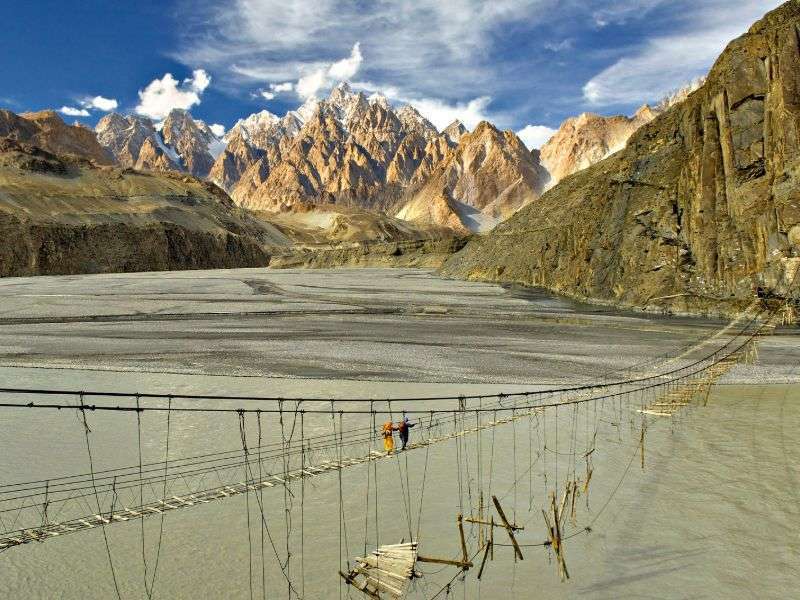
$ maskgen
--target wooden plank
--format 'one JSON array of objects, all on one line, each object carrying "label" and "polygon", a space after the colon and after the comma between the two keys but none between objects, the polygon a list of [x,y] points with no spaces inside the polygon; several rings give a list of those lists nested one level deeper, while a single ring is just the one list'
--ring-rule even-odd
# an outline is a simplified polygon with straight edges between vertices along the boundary
[{"label": "wooden plank", "polygon": [[521,560],[523,560],[523,555],[514,535],[514,532],[496,496],[492,494],[492,499],[499,516],[512,542],[515,551],[515,555]]},{"label": "wooden plank", "polygon": [[489,555],[492,544],[491,542],[486,544],[485,550],[479,569],[477,576],[477,579],[480,580],[484,570],[487,559]]}]

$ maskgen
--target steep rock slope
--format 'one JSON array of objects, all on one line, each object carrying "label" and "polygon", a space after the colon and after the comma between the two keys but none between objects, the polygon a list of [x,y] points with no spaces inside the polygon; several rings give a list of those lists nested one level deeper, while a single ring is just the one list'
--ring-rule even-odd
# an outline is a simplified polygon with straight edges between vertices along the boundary
[{"label": "steep rock slope", "polygon": [[74,157],[61,157],[6,137],[0,139],[0,237],[15,242],[0,245],[0,276],[8,276],[256,266],[266,265],[269,260],[267,245],[287,245],[290,241],[275,228],[256,220],[236,207],[219,188],[185,175],[141,173],[115,167],[102,167]]},{"label": "steep rock slope", "polygon": [[433,171],[425,183],[401,209],[396,216],[425,226],[440,225],[462,232],[488,230],[526,204],[539,196],[547,180],[547,175],[534,154],[529,152],[521,140],[511,131],[502,132],[484,120],[472,132],[461,135],[458,145]]},{"label": "steep rock slope", "polygon": [[446,264],[443,272],[451,276],[515,282],[544,287],[573,296],[638,307],[674,310],[725,310],[750,301],[757,286],[781,296],[798,295],[794,274],[800,263],[800,19],[800,2],[793,0],[770,13],[724,50],[701,88],[636,132],[622,151],[565,180],[482,239],[472,241]]},{"label": "steep rock slope", "polygon": [[51,110],[17,115],[10,111],[0,109],[0,137],[11,137],[23,143],[34,145],[54,153],[72,155],[91,160],[99,164],[113,164],[113,158],[98,142],[94,134],[91,130],[79,125],[67,125],[56,112]]}]

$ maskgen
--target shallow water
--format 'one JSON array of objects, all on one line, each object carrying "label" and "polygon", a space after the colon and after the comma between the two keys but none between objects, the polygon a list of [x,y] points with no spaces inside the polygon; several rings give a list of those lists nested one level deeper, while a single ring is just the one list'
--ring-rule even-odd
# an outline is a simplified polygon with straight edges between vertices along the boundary
[{"label": "shallow water", "polygon": [[[480,584],[474,570],[450,589],[462,597],[711,598],[790,597],[800,583],[799,470],[800,385],[742,385],[742,381],[773,379],[796,381],[798,346],[791,330],[763,343],[762,365],[737,368],[702,407],[690,407],[673,419],[652,419],[646,431],[644,470],[639,455],[640,425],[634,398],[554,411],[354,468],[293,484],[288,498],[277,488],[263,491],[265,520],[264,574],[266,598],[288,597],[286,581],[276,563],[286,558],[285,506],[290,506],[289,577],[304,598],[336,598],[347,593],[336,573],[347,560],[379,545],[418,535],[422,554],[449,557],[459,554],[455,515],[477,511],[479,494],[497,493],[511,519],[526,525],[519,542],[539,545],[546,535],[540,509],[551,489],[562,489],[568,472],[585,473],[585,450],[595,447],[589,494],[581,496],[565,551],[572,580],[561,584],[548,551],[541,547],[522,548],[526,559],[515,564],[510,547],[498,546]],[[192,393],[391,397],[521,390],[566,381],[585,381],[660,354],[675,352],[715,331],[721,324],[599,311],[545,295],[524,299],[495,286],[444,281],[416,271],[272,272],[237,271],[1,280],[5,323],[0,343],[0,382],[2,386]],[[261,515],[253,493],[166,514],[155,589],[161,598],[245,598],[262,596]],[[0,555],[5,598],[116,598],[103,534],[97,529],[11,549]],[[1,484],[87,472],[86,434],[74,412],[15,409],[0,413]],[[170,456],[177,457],[242,447],[237,414],[173,413],[170,418]],[[97,412],[88,415],[94,470],[137,464],[136,416]],[[145,597],[140,522],[127,522],[105,529],[122,598]],[[163,413],[144,413],[141,422],[144,463],[163,460],[166,425]],[[431,598],[456,571],[427,564],[410,597]],[[155,565],[160,518],[145,519],[144,548],[150,577]],[[328,415],[308,415],[303,423],[305,436],[327,434],[339,424]],[[280,440],[280,425],[274,415],[262,417],[264,440]],[[342,429],[371,425],[368,416],[343,416]],[[94,511],[92,495],[60,510]],[[246,417],[246,434],[251,447],[257,435],[255,418]],[[131,505],[138,496],[138,487],[119,494],[118,503]],[[245,477],[242,469],[221,473],[228,483]],[[467,528],[468,546],[475,552],[477,530]],[[102,314],[115,319],[96,323],[84,317]],[[45,316],[51,323],[19,322]],[[179,320],[175,314],[194,314],[194,320]],[[1,512],[4,525],[14,516]]]}]

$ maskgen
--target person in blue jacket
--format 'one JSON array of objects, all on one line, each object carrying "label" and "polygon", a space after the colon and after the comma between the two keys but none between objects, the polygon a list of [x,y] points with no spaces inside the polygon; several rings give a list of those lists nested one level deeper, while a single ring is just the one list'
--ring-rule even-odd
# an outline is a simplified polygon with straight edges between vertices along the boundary
[{"label": "person in blue jacket", "polygon": [[408,442],[409,438],[409,429],[415,426],[415,423],[409,423],[409,417],[405,416],[402,421],[398,423],[397,428],[399,435],[401,443],[401,450],[404,450]]}]

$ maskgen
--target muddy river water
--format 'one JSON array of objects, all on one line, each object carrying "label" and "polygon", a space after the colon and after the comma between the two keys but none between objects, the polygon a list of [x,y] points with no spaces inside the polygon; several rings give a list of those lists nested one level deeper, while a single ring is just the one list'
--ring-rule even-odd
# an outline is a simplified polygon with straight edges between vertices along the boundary
[{"label": "muddy river water", "polygon": [[[149,517],[84,531],[0,551],[0,598],[117,598],[147,598],[147,587],[158,598],[359,598],[336,573],[376,546],[416,538],[424,555],[453,558],[460,554],[456,513],[477,515],[481,496],[498,495],[509,518],[525,528],[517,533],[525,560],[516,560],[505,533],[497,530],[494,557],[478,582],[475,565],[462,579],[451,566],[423,565],[409,598],[658,598],[792,598],[800,587],[800,331],[782,328],[761,342],[757,363],[737,366],[714,388],[705,405],[690,405],[673,417],[648,419],[644,445],[636,396],[547,411],[386,458],[267,489]],[[725,326],[719,321],[624,313],[579,304],[534,291],[447,280],[416,270],[269,271],[246,270],[0,279],[0,387],[180,394],[375,399],[375,404],[343,402],[338,409],[375,408],[375,414],[327,414],[328,401],[303,402],[303,438],[343,440],[352,431],[368,431],[359,446],[329,445],[326,457],[357,455],[380,447],[372,425],[410,410],[412,439],[448,432],[450,414],[425,415],[429,408],[455,410],[457,402],[392,402],[384,399],[507,393],[621,379],[688,350]],[[138,464],[140,443],[143,464],[163,465],[166,438],[171,459],[242,452],[242,436],[252,453],[261,428],[262,446],[299,439],[300,421],[293,402],[281,403],[281,414],[236,414],[233,409],[255,407],[242,401],[205,400],[202,407],[232,409],[215,413],[167,412],[86,412],[88,435],[80,411],[15,408],[0,411],[0,528],[6,532],[44,520],[43,497],[14,490],[58,485],[60,476],[89,474],[88,439],[94,473]],[[551,490],[562,490],[569,476],[584,480],[591,463],[591,484],[576,500],[575,518],[566,518],[565,560],[572,578],[561,583],[541,513]],[[161,482],[94,494],[87,476],[71,498],[49,494],[48,521],[95,514],[98,501],[133,507],[140,495],[161,498]],[[235,465],[170,481],[165,495],[242,481],[247,473]],[[497,417],[487,411],[462,416],[462,430]],[[472,525],[465,529],[469,555],[477,555],[480,532]],[[3,394],[2,402],[45,401],[44,396]],[[278,474],[287,465],[271,457],[262,467]],[[99,404],[131,404],[132,398],[91,400]],[[174,399],[172,408],[198,407],[197,401]],[[144,407],[165,407],[164,399],[142,399]],[[55,398],[68,405],[79,399],[73,395]]]}]

